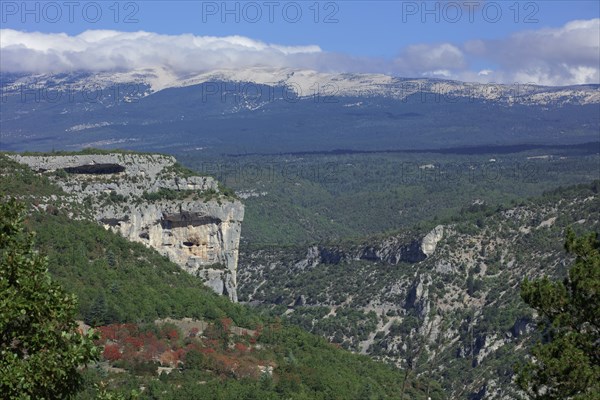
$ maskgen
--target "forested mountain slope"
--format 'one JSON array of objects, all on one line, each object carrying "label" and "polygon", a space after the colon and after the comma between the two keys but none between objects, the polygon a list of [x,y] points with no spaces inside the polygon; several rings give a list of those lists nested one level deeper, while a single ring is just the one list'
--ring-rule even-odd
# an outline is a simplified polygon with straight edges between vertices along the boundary
[{"label": "forested mountain slope", "polygon": [[413,370],[411,377],[436,376],[453,398],[514,398],[519,396],[513,383],[513,366],[524,357],[525,351],[536,334],[532,313],[519,296],[520,283],[526,277],[534,278],[545,274],[557,278],[563,277],[571,260],[563,248],[566,227],[572,227],[576,232],[599,231],[600,201],[598,195],[600,182],[558,189],[538,198],[493,208],[477,203],[442,222],[424,223],[412,230],[352,243],[322,244],[307,248],[273,247],[243,251],[240,258],[240,299],[252,304],[267,306],[273,314],[285,316],[287,320],[351,349]]},{"label": "forested mountain slope", "polygon": [[[76,210],[76,202],[69,208],[60,203],[64,192],[45,177],[2,157],[0,189],[3,196],[17,196],[32,210],[26,225],[36,233],[35,244],[41,253],[48,255],[50,275],[68,291],[79,298],[79,317],[102,333],[97,345],[103,347],[103,362],[85,369],[86,386],[78,398],[85,399],[97,398],[99,386],[124,396],[134,392],[142,399],[235,399],[246,398],[269,399],[285,398],[300,399],[331,399],[398,398],[403,391],[412,398],[426,398],[424,387],[428,387],[431,398],[443,398],[437,384],[424,381],[403,387],[403,374],[401,370],[343,350],[323,339],[269,317],[264,317],[248,307],[236,304],[205,286],[201,278],[188,274],[153,249],[129,241],[94,222],[69,218],[69,214]],[[190,321],[204,329],[186,330],[178,321]],[[164,322],[164,318],[176,318],[175,322]]]}]

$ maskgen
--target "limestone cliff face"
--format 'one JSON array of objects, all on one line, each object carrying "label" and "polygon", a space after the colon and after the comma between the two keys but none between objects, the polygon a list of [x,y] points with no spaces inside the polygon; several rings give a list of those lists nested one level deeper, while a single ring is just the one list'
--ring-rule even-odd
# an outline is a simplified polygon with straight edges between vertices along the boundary
[{"label": "limestone cliff face", "polygon": [[189,273],[202,277],[215,292],[228,296],[232,301],[237,301],[237,274],[238,252],[244,208],[241,202],[220,193],[217,182],[211,177],[193,176],[179,167],[173,157],[161,155],[129,154],[116,153],[60,156],[12,156],[16,161],[26,164],[36,171],[46,174],[62,188],[75,201],[82,204],[87,215],[130,240],[142,243],[157,250],[178,264]]},{"label": "limestone cliff face", "polygon": [[[409,263],[418,263],[433,255],[438,243],[443,237],[444,229],[443,225],[438,225],[421,239],[416,239],[407,235],[390,237],[384,240],[366,244],[360,245],[350,249],[345,249],[338,247],[318,247],[312,248],[308,251],[314,253],[313,258],[319,262],[325,264],[336,264],[352,260],[362,260],[380,262],[396,265],[402,262]],[[307,257],[307,263],[311,265],[310,254]]]}]

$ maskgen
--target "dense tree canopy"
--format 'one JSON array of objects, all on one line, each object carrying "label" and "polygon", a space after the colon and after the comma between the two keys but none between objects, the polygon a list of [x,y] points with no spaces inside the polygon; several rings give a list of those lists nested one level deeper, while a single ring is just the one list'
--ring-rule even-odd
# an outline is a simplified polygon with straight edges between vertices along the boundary
[{"label": "dense tree canopy", "polygon": [[52,282],[47,270],[47,260],[32,249],[33,236],[24,230],[24,207],[13,200],[0,203],[0,393],[3,398],[13,399],[46,399],[65,398],[76,391],[81,381],[78,367],[98,358],[98,351],[93,343],[93,332],[84,335],[79,332],[74,318],[76,311],[76,300],[74,296],[66,294],[61,287]]},{"label": "dense tree canopy", "polygon": [[565,247],[567,251],[576,255],[576,260],[563,282],[553,282],[546,277],[535,281],[524,280],[520,294],[527,303],[538,311],[543,331],[543,340],[532,348],[533,361],[520,368],[518,379],[520,386],[532,397],[538,399],[598,399],[600,391],[600,302],[598,294],[600,290],[600,241],[597,233],[593,233],[577,238],[573,232],[569,230]]}]

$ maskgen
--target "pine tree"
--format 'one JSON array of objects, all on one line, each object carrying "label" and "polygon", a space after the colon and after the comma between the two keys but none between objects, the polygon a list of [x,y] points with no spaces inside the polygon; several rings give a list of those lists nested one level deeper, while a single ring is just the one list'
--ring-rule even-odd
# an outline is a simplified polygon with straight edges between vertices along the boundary
[{"label": "pine tree", "polygon": [[534,399],[600,399],[600,243],[598,233],[593,233],[577,238],[573,232],[568,231],[565,249],[576,256],[576,260],[563,282],[550,281],[547,277],[534,281],[524,280],[521,289],[521,295],[525,302],[538,311],[543,332],[543,341],[534,345],[531,351],[532,360],[518,369],[517,383]]},{"label": "pine tree", "polygon": [[76,308],[75,296],[66,294],[59,286],[52,282],[47,270],[47,260],[33,250],[33,235],[26,232],[24,226],[24,206],[12,200],[0,203],[0,394],[3,399],[48,399],[65,398],[76,392],[81,382],[79,367],[98,358],[99,350],[93,345],[94,333],[81,334],[74,319]]}]

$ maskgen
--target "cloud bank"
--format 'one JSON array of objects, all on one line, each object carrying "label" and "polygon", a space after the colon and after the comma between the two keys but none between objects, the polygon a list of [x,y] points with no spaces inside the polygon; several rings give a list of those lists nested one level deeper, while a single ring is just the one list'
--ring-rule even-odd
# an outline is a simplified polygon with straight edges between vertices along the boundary
[{"label": "cloud bank", "polygon": [[[548,85],[560,85],[600,83],[600,19],[572,21],[561,27],[518,32],[500,40],[474,40],[464,43],[428,43],[411,45],[401,50],[394,60],[386,60],[352,56],[324,51],[318,45],[288,46],[267,43],[240,36],[215,37],[186,34],[178,35],[165,35],[147,32],[123,32],[104,30],[90,30],[75,36],[61,34],[17,31],[9,29],[0,29],[0,70],[4,72],[55,73],[77,71],[125,71],[153,67],[167,68],[176,73],[191,73],[227,68],[235,69],[257,67],[312,69],[323,72],[362,72],[385,73],[410,77],[440,77],[467,81],[509,83],[521,82]],[[474,65],[487,65],[484,69],[476,69]]]},{"label": "cloud bank", "polygon": [[495,74],[501,79],[512,79],[516,82],[536,82],[550,84],[567,84],[600,83],[600,18],[595,19],[571,21],[562,27],[554,29],[542,29],[535,31],[527,31],[516,33],[502,40],[472,41],[464,44],[464,51],[471,55],[495,62],[499,67]]},{"label": "cloud bank", "polygon": [[63,34],[30,33],[5,29],[0,31],[0,47],[2,54],[0,65],[3,71],[18,72],[60,72],[80,70],[97,71],[126,70],[160,66],[171,69],[176,72],[194,72],[217,68],[241,68],[265,64],[276,67],[290,66],[300,63],[304,56],[323,52],[318,46],[302,46],[294,47],[269,44],[239,36],[220,37],[185,35],[163,35],[147,32],[123,32],[103,30],[90,30],[73,37]]}]

